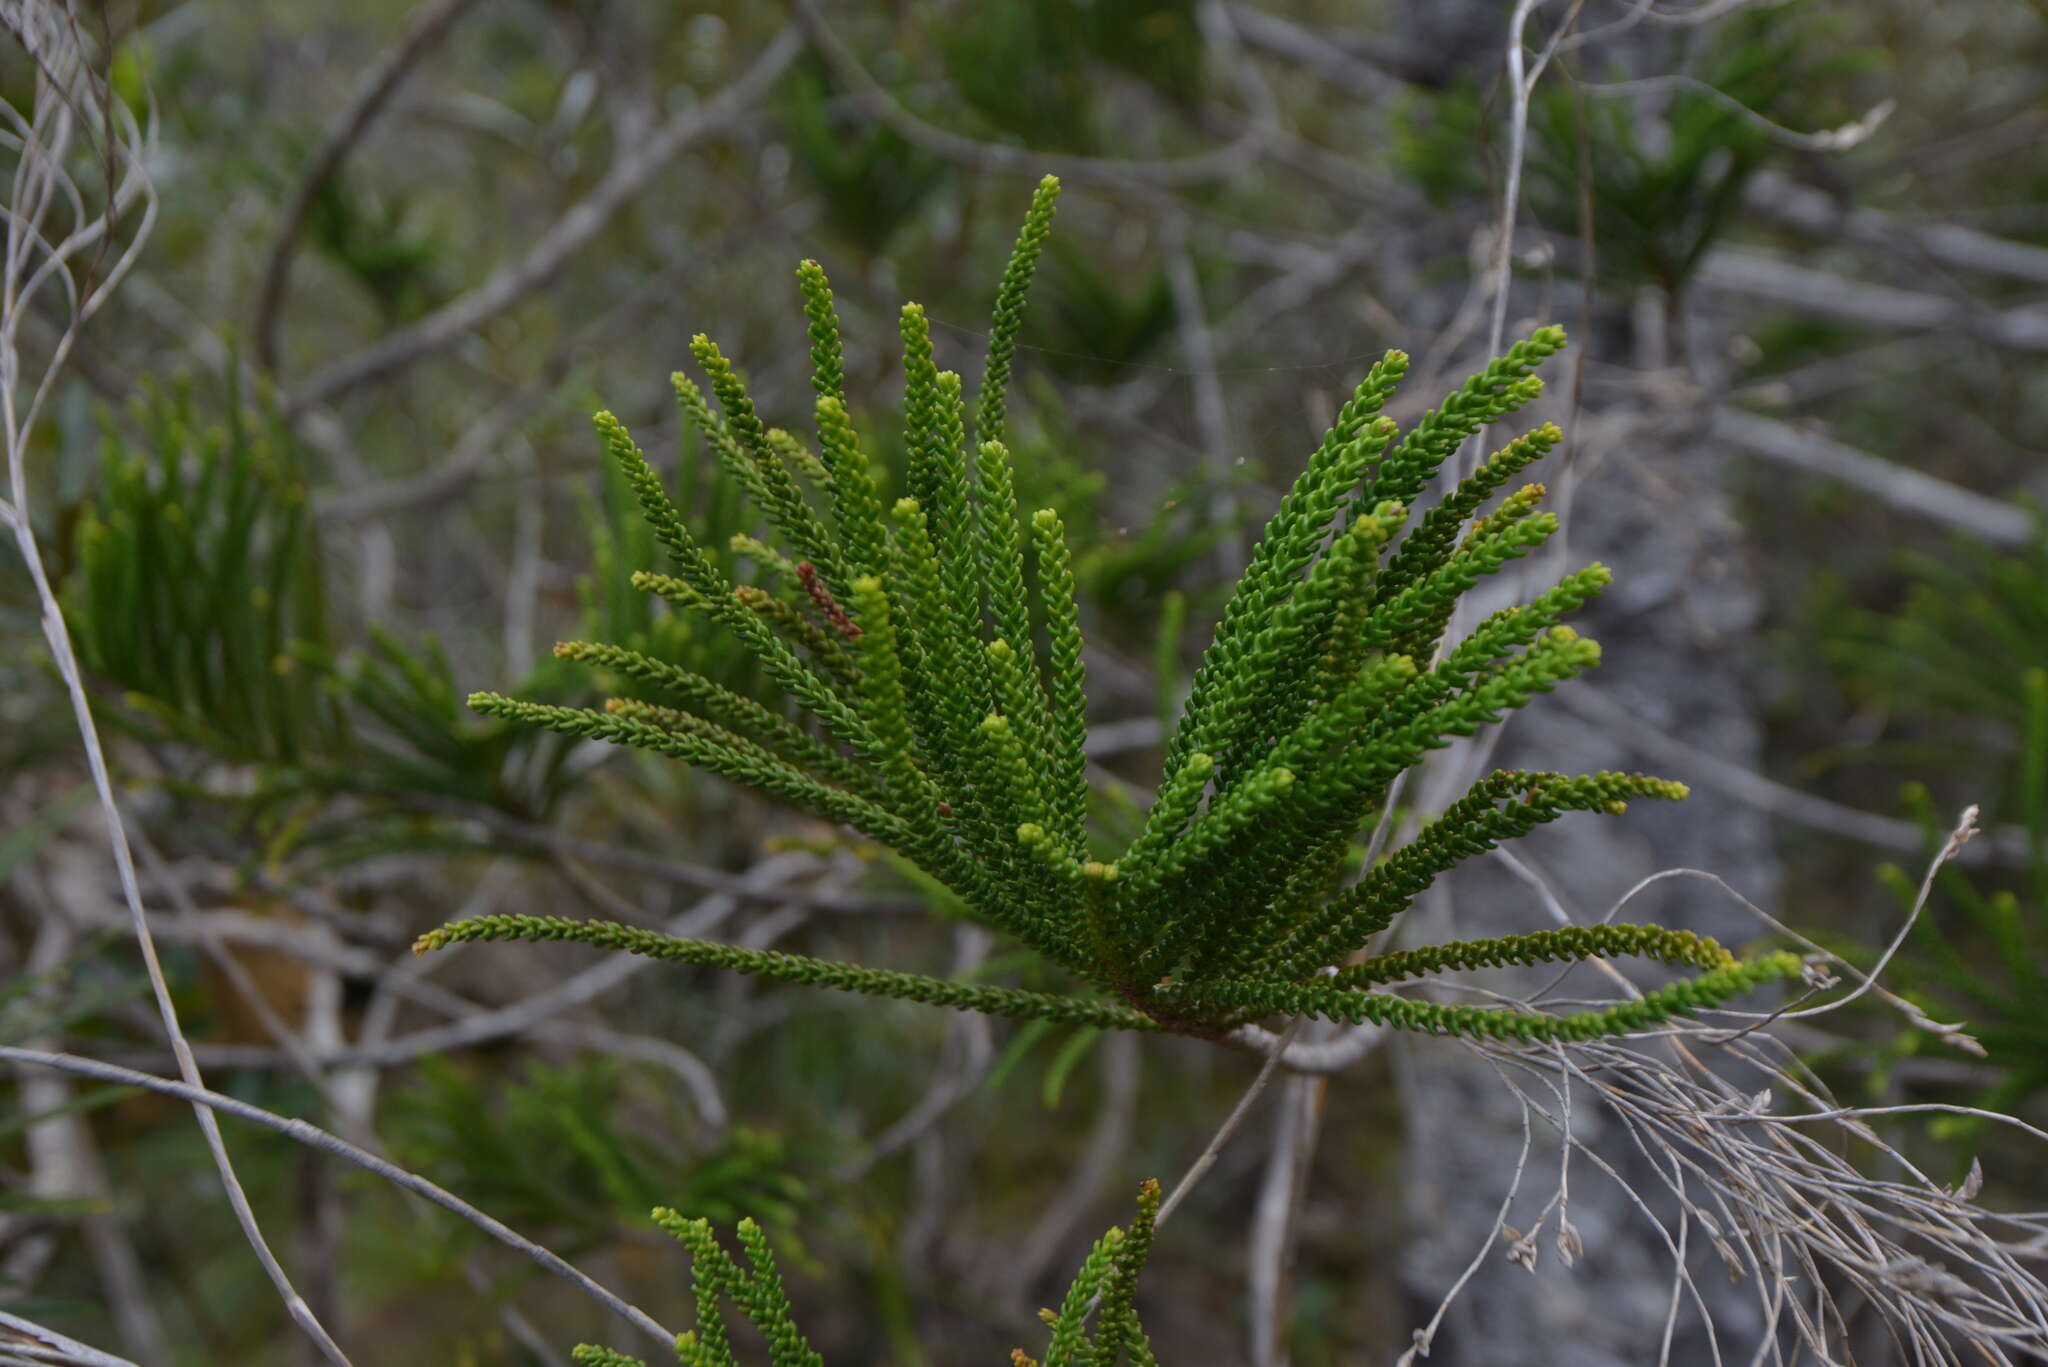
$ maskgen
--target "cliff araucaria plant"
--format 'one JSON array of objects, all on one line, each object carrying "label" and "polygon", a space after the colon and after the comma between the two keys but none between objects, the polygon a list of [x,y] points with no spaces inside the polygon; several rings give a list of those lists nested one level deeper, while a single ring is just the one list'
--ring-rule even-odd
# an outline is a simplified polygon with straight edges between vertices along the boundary
[{"label": "cliff araucaria plant", "polygon": [[[744,1266],[721,1246],[707,1220],[686,1218],[669,1208],[656,1208],[653,1221],[689,1250],[696,1309],[695,1327],[677,1336],[673,1346],[680,1367],[736,1367],[724,1310],[728,1303],[766,1340],[771,1367],[823,1367],[823,1360],[796,1325],[767,1235],[751,1220],[741,1220],[736,1231],[751,1268]],[[1159,1183],[1147,1179],[1137,1193],[1137,1215],[1128,1228],[1112,1227],[1094,1243],[1057,1311],[1047,1308],[1038,1313],[1051,1332],[1043,1364],[1015,1348],[1009,1361],[1016,1367],[1159,1367],[1132,1300],[1136,1282],[1146,1265],[1161,1204]],[[573,1359],[584,1367],[649,1367],[643,1360],[602,1346],[583,1344],[574,1349]]]},{"label": "cliff araucaria plant", "polygon": [[[1458,446],[1538,396],[1537,366],[1566,343],[1554,326],[1520,341],[1404,432],[1381,411],[1409,362],[1392,350],[1361,381],[1273,516],[1223,614],[1170,742],[1158,795],[1135,838],[1119,851],[1101,848],[1089,820],[1083,656],[1065,528],[1051,509],[1020,516],[1006,439],[1005,393],[1026,294],[1059,191],[1051,177],[1040,184],[998,291],[986,365],[970,423],[958,375],[937,369],[923,309],[904,306],[906,495],[887,507],[846,403],[841,335],[827,278],[812,261],[798,268],[814,366],[816,446],[764,424],[735,368],[706,336],[691,345],[711,392],[675,375],[681,409],[780,535],[779,550],[745,538],[765,584],[736,585],[715,567],[625,428],[606,411],[595,426],[674,562],[636,584],[731,631],[802,712],[795,719],[648,654],[582,641],[556,652],[634,681],[644,695],[585,710],[477,693],[479,712],[672,756],[773,796],[883,844],[953,892],[971,915],[1029,945],[1086,986],[1064,995],[960,982],[661,934],[625,925],[512,915],[453,922],[421,938],[421,951],[468,939],[569,940],[796,982],[1010,1016],[1219,1038],[1260,1016],[1306,1015],[1492,1038],[1581,1039],[1629,1030],[1715,1003],[1800,967],[1784,953],[1740,962],[1713,941],[1654,926],[1592,925],[1355,959],[1448,867],[1570,811],[1620,813],[1631,798],[1681,799],[1682,784],[1636,774],[1495,772],[1348,887],[1342,881],[1350,847],[1382,817],[1395,778],[1453,737],[1467,736],[1597,663],[1599,648],[1559,621],[1609,582],[1597,563],[1445,642],[1459,596],[1555,532],[1537,483],[1491,498],[1562,438],[1549,423],[1505,443],[1433,509],[1415,505]],[[1570,1015],[1436,1003],[1375,989],[1436,971],[1616,955],[1646,955],[1697,973],[1613,1007]]]}]

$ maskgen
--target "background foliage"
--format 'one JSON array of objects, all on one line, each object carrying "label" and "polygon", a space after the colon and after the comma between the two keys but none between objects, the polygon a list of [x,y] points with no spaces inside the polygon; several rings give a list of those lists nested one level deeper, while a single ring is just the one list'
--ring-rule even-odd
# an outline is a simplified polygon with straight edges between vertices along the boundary
[{"label": "background foliage", "polygon": [[[41,527],[150,861],[147,895],[163,907],[173,984],[216,1087],[379,1140],[486,1208],[562,1240],[645,1303],[684,1303],[683,1261],[645,1209],[770,1228],[811,1336],[831,1361],[952,1362],[1021,1342],[1139,1175],[1181,1171],[1257,1062],[1190,1043],[1115,1044],[1085,1029],[982,1024],[664,967],[582,989],[600,959],[475,947],[414,967],[405,945],[453,915],[570,913],[962,979],[1055,987],[1051,973],[961,920],[915,914],[938,890],[878,852],[681,768],[468,712],[476,687],[577,707],[617,689],[548,648],[576,636],[647,648],[759,701],[777,696],[750,658],[627,582],[658,550],[584,421],[601,396],[632,429],[723,573],[764,583],[757,516],[676,416],[667,377],[712,326],[775,423],[811,412],[788,262],[824,260],[852,335],[892,337],[903,296],[926,303],[938,365],[975,375],[995,276],[1036,173],[1066,170],[1069,196],[1018,351],[1010,427],[1026,508],[1056,507],[1073,543],[1103,830],[1134,832],[1163,760],[1158,740],[1255,533],[1371,358],[1405,346],[1431,400],[1485,358],[1479,295],[1506,152],[1502,6],[1119,3],[822,7],[854,71],[812,27],[790,65],[613,198],[622,168],[744,75],[786,23],[776,6],[148,3],[107,8],[121,96],[155,101],[162,215],[142,268],[88,335],[36,452]],[[1572,476],[1630,470],[1654,493],[1642,567],[1685,580],[1717,571],[1672,560],[1657,522],[1693,516],[1687,478],[1709,455],[1726,474],[1764,614],[1733,661],[1768,723],[1761,776],[1812,799],[1771,809],[1785,904],[1844,946],[1880,944],[1932,814],[1983,802],[1991,854],[1950,873],[1897,971],[1928,1011],[1970,1018],[1989,1058],[1897,1041],[1885,1020],[1829,1044],[1843,1077],[1894,1100],[1989,1098],[2039,1120],[2048,1055],[2033,1009],[2048,971],[2044,701],[2048,566],[2038,535],[1874,489],[1899,468],[2029,513],[2048,494],[2040,301],[2048,284],[2047,21],[2035,6],[1801,2],[1564,46],[1533,100],[1510,320],[1568,322],[1585,356],[1552,390]],[[97,1331],[110,1263],[91,1221],[111,1217],[140,1257],[166,1363],[292,1361],[297,1339],[207,1190],[196,1135],[169,1104],[80,1088],[64,1104],[83,1166],[49,1172],[16,1104],[0,1133],[0,1292],[64,1329]],[[17,574],[0,589],[0,852],[4,1033],[157,1067],[162,1053],[104,882],[67,715]],[[274,1136],[237,1141],[255,1202],[331,1315],[405,1362],[520,1361],[607,1330],[556,1288]],[[1298,1365],[1383,1359],[1407,1344],[1400,1229],[1311,1210],[1301,1225],[1289,1350]],[[1245,1338],[1236,1262],[1260,1160],[1233,1151],[1154,1257],[1139,1303],[1166,1362]],[[1401,1103],[1378,1057],[1333,1091],[1313,1187],[1327,1212],[1399,1209]],[[850,347],[844,389],[893,503],[909,464],[895,351]],[[329,177],[305,178],[379,53],[417,60]],[[2022,1208],[2048,1195],[1979,1134],[1991,1177]],[[1878,133],[1842,151],[1814,140],[1890,99]],[[1699,785],[1717,781],[1668,745],[1648,766]],[[309,1080],[272,1036],[281,1021],[320,1064]],[[1578,31],[1627,22],[1628,5],[1588,4]],[[18,104],[31,71],[10,47],[0,84]],[[285,291],[265,307],[265,269],[286,240]]]}]

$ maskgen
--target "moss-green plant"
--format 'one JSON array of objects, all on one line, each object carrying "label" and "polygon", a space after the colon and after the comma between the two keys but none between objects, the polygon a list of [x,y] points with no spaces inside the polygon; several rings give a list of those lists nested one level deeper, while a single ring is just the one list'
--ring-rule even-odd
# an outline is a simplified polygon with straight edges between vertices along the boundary
[{"label": "moss-green plant", "polygon": [[[797,1327],[768,1239],[754,1220],[740,1220],[736,1233],[747,1259],[744,1266],[720,1244],[708,1219],[688,1219],[669,1208],[655,1208],[653,1221],[689,1250],[696,1312],[694,1328],[677,1336],[674,1352],[682,1367],[737,1367],[726,1315],[728,1304],[766,1340],[771,1367],[823,1367],[823,1360]],[[1128,1228],[1112,1227],[1094,1244],[1058,1309],[1039,1312],[1051,1333],[1042,1363],[1017,1348],[1009,1360],[1016,1367],[1158,1367],[1134,1306],[1134,1291],[1149,1255],[1161,1198],[1158,1182],[1148,1180],[1138,1190],[1137,1215]],[[648,1367],[643,1360],[598,1345],[582,1344],[571,1354],[582,1367]]]},{"label": "moss-green plant", "polygon": [[[372,626],[362,649],[345,650],[296,442],[276,413],[187,382],[143,395],[120,420],[104,421],[97,488],[78,506],[60,602],[104,719],[179,755],[163,782],[182,793],[226,799],[258,818],[273,856],[315,845],[326,865],[408,849],[474,845],[420,814],[442,803],[476,804],[526,819],[544,818],[576,781],[575,740],[468,712],[447,655],[431,635],[408,641]],[[731,639],[629,585],[625,567],[646,562],[656,544],[625,476],[609,465],[598,496],[583,501],[596,571],[582,588],[583,631],[693,671],[743,695],[774,695],[752,658]],[[688,461],[676,497],[722,538],[723,565],[743,573],[746,557],[729,543],[745,524],[740,486],[719,466],[702,481]],[[547,658],[528,675],[522,689],[561,702],[586,700],[604,661]]]},{"label": "moss-green plant", "polygon": [[800,63],[781,87],[778,112],[796,164],[818,192],[836,229],[851,243],[870,256],[882,251],[897,233],[916,220],[932,196],[947,184],[950,169],[944,161],[914,146],[885,125],[873,124],[851,129],[832,109],[833,85],[820,62]]},{"label": "moss-green plant", "polygon": [[527,1229],[544,1231],[551,1246],[572,1253],[602,1245],[635,1224],[654,1201],[665,1200],[693,1217],[730,1221],[747,1215],[786,1237],[793,1236],[810,1195],[779,1135],[746,1127],[710,1135],[681,1099],[647,1070],[606,1058],[552,1066],[530,1061],[519,1076],[485,1075],[445,1059],[427,1058],[418,1076],[393,1093],[386,1123],[394,1150],[408,1166],[472,1197]]},{"label": "moss-green plant", "polygon": [[[422,936],[420,951],[471,939],[569,940],[790,981],[1025,1018],[1216,1037],[1276,1012],[1524,1040],[1586,1037],[1649,1024],[1798,970],[1789,954],[1740,962],[1716,944],[1647,927],[1611,926],[1409,951],[1327,976],[1362,952],[1448,867],[1570,811],[1619,813],[1631,798],[1679,799],[1682,785],[1637,774],[1494,773],[1351,887],[1338,887],[1350,845],[1384,816],[1393,781],[1428,755],[1598,663],[1598,648],[1559,620],[1609,582],[1596,564],[1446,640],[1460,595],[1544,542],[1558,525],[1531,484],[1484,511],[1497,492],[1562,438],[1547,424],[1504,444],[1433,510],[1411,511],[1453,451],[1539,394],[1534,368],[1566,343],[1561,329],[1542,328],[1487,366],[1404,433],[1381,410],[1409,363],[1397,350],[1369,370],[1270,521],[1194,675],[1150,813],[1119,851],[1098,847],[1083,756],[1087,695],[1065,530],[1056,511],[1019,512],[1008,445],[1006,389],[1027,290],[1055,208],[1057,182],[1040,184],[998,291],[984,377],[970,422],[957,378],[935,369],[923,310],[905,306],[907,496],[885,507],[842,394],[843,349],[824,273],[812,262],[800,268],[816,386],[817,455],[770,439],[738,373],[707,337],[692,344],[722,414],[678,376],[685,411],[777,528],[791,569],[775,589],[736,585],[720,573],[619,421],[600,412],[596,426],[674,562],[658,590],[734,633],[807,716],[809,726],[751,710],[707,680],[608,658],[656,695],[582,709],[479,692],[470,704],[487,715],[672,756],[772,795],[886,846],[976,918],[1033,948],[1080,984],[1069,993],[966,983],[554,917],[482,916]],[[1633,1002],[1573,1016],[1441,1004],[1367,988],[1398,978],[1487,963],[1565,960],[1639,952],[1700,971]]]}]

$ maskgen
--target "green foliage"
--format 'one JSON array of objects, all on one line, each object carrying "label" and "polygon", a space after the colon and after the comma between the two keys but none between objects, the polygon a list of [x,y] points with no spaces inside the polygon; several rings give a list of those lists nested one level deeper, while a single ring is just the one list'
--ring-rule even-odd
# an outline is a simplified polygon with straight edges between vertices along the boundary
[{"label": "green foliage", "polygon": [[1049,368],[1067,380],[1100,383],[1128,379],[1128,367],[1141,362],[1174,328],[1176,309],[1165,269],[1156,266],[1127,285],[1118,278],[1121,273],[1097,267],[1078,249],[1065,242],[1053,242],[1047,254],[1044,304],[1031,330]]},{"label": "green foliage", "polygon": [[[719,1243],[709,1219],[687,1218],[672,1209],[656,1207],[652,1220],[689,1250],[696,1314],[694,1328],[676,1337],[675,1354],[682,1367],[737,1367],[726,1312],[728,1304],[766,1340],[771,1367],[823,1367],[823,1360],[797,1328],[769,1241],[753,1219],[740,1219],[736,1232],[746,1258],[745,1266]],[[1149,1256],[1161,1195],[1157,1181],[1148,1180],[1138,1189],[1138,1213],[1128,1230],[1113,1226],[1093,1247],[1058,1309],[1039,1312],[1052,1331],[1042,1363],[1015,1349],[1010,1358],[1014,1367],[1158,1367],[1134,1306],[1135,1286]],[[642,1360],[597,1345],[581,1344],[571,1354],[582,1367],[648,1367]]]},{"label": "green foliage", "polygon": [[1462,73],[1453,84],[1440,92],[1408,91],[1396,99],[1391,110],[1388,131],[1388,152],[1395,168],[1423,191],[1431,204],[1439,208],[1483,194],[1489,183],[1484,159],[1478,155],[1487,136],[1484,95],[1470,75]]},{"label": "green foliage", "polygon": [[1032,147],[1050,151],[1087,154],[1098,145],[1087,36],[1075,19],[1084,7],[1066,0],[990,0],[958,11],[958,17],[941,32],[941,46],[952,83],[964,101],[987,125]]},{"label": "green foliage", "polygon": [[412,206],[402,197],[379,198],[360,190],[343,165],[327,177],[308,206],[305,227],[308,243],[342,270],[374,300],[390,323],[411,320],[442,300],[448,291],[440,278],[447,247],[435,232],[418,224]]},{"label": "green foliage", "polygon": [[1590,196],[1599,268],[1603,281],[1642,280],[1675,292],[1731,224],[1749,178],[1782,149],[1758,119],[1790,127],[1828,127],[1841,123],[1846,111],[1826,93],[1829,82],[1856,69],[1863,59],[1796,3],[1752,9],[1717,26],[1689,76],[1661,105],[1653,127],[1628,95],[1587,93],[1557,82],[1540,91],[1531,109],[1529,175],[1532,203],[1543,220],[1559,227],[1579,221],[1582,197]]},{"label": "green foliage", "polygon": [[[2038,539],[2017,553],[1964,544],[1947,558],[1911,552],[1901,564],[1913,581],[1896,613],[1854,612],[1837,616],[1825,646],[1853,697],[1879,701],[1922,742],[1901,741],[1898,748],[1965,766],[1995,823],[2022,829],[2030,843],[2026,866],[2016,873],[1966,872],[1950,862],[1938,872],[1934,895],[1889,971],[1899,988],[1939,1020],[1960,1020],[1989,1055],[1978,1065],[1998,1075],[1975,1100],[1983,1108],[2007,1112],[2048,1091],[2048,1027],[2037,1004],[2048,994],[2048,539]],[[1918,784],[1909,786],[1906,800],[1936,849],[1947,836],[1930,796]],[[1897,866],[1885,865],[1880,876],[1905,908],[1917,898],[1916,880]],[[1901,1032],[1893,1047],[1912,1052],[1928,1047],[1924,1031]],[[1940,1130],[1968,1128],[1962,1121],[1943,1121]]]},{"label": "green foliage", "polygon": [[108,709],[108,717],[151,735],[198,744],[227,760],[288,762],[337,746],[346,728],[336,703],[301,657],[331,644],[324,579],[296,448],[275,413],[253,414],[230,392],[221,423],[206,423],[191,385],[167,392],[149,392],[130,409],[125,425],[108,420],[101,439],[101,490],[77,518],[72,569],[63,586],[62,604],[80,662],[99,681],[120,690],[121,707]]},{"label": "green foliage", "polygon": [[[104,423],[98,490],[79,508],[61,599],[72,638],[107,719],[155,743],[176,742],[200,767],[178,766],[171,784],[182,791],[232,799],[271,825],[273,854],[314,845],[328,864],[450,842],[446,831],[418,814],[437,803],[477,804],[532,820],[549,814],[578,778],[572,739],[468,712],[445,652],[431,636],[409,643],[373,626],[360,650],[341,647],[315,521],[309,516],[298,451],[275,413],[253,412],[229,392],[213,420],[195,387],[182,385],[140,400],[121,422]],[[622,472],[608,465],[597,497],[582,500],[596,569],[579,586],[585,632],[629,647],[635,661],[670,661],[763,717],[764,674],[737,644],[629,585],[630,570],[655,559],[655,539]],[[675,496],[722,541],[719,563],[731,574],[744,570],[745,490],[719,466],[700,481],[699,463],[685,460]],[[561,701],[589,697],[588,665],[608,668],[608,657],[542,660],[523,687]],[[227,789],[208,787],[207,765],[234,766]]]},{"label": "green foliage", "polygon": [[793,1230],[807,1195],[777,1135],[744,1129],[683,1144],[677,1139],[703,1128],[668,1086],[608,1059],[556,1067],[530,1062],[518,1080],[484,1079],[441,1058],[428,1057],[411,1083],[391,1098],[387,1127],[395,1153],[407,1165],[468,1196],[519,1227],[541,1231],[565,1248],[586,1248],[608,1243],[662,1195],[694,1216],[725,1221],[749,1214],[780,1230]]},{"label": "green foliage", "polygon": [[879,254],[947,181],[949,167],[940,159],[911,145],[885,125],[865,121],[856,131],[845,126],[830,107],[834,89],[820,63],[804,62],[780,85],[779,113],[796,165],[820,194],[831,222],[850,242],[869,255]]},{"label": "green foliage", "polygon": [[1961,723],[1956,739],[1991,724],[1995,749],[2010,755],[2029,711],[2027,679],[2048,667],[2048,536],[2015,553],[1986,547],[1961,547],[1951,559],[1916,553],[1905,556],[1901,567],[1913,580],[1904,603],[1896,613],[1854,613],[1842,617],[1831,634],[1829,655],[1862,692],[1875,694],[1902,715],[1920,723]]},{"label": "green foliage", "polygon": [[[1564,80],[1543,82],[1531,101],[1526,165],[1530,202],[1539,220],[1562,231],[1578,223],[1589,201],[1600,276],[1605,285],[1638,280],[1676,291],[1730,226],[1749,178],[1783,149],[1760,120],[1795,128],[1829,127],[1843,122],[1848,110],[1830,96],[1829,85],[1867,65],[1867,55],[1845,48],[1831,28],[1798,4],[1750,9],[1714,26],[1672,92],[1594,91]],[[1395,166],[1439,208],[1482,195],[1489,185],[1485,153],[1505,155],[1493,125],[1506,114],[1508,100],[1465,77],[1442,92],[1409,95],[1393,112],[1390,150]],[[1625,81],[1627,74],[1586,73],[1604,82]]]},{"label": "green foliage", "polygon": [[[1966,874],[1949,862],[1937,872],[1937,894],[1915,924],[1913,939],[1891,965],[1893,981],[1932,1015],[1943,1020],[1960,1019],[1987,1056],[1983,1063],[1998,1077],[1973,1102],[1986,1110],[2012,1114],[2029,1100],[2048,1095],[2048,1022],[2039,1005],[2048,999],[2048,671],[2036,669],[2024,675],[2018,815],[2030,842],[2028,866],[2013,886],[1986,886],[1989,876]],[[1933,846],[1945,838],[1927,793],[1916,786],[1907,795]],[[1913,877],[1895,865],[1885,865],[1880,875],[1904,907],[1911,908],[1918,894]],[[1920,1048],[1926,1036],[1916,1029],[1901,1036],[1900,1045],[1908,1050]],[[1962,1129],[1965,1125],[1951,1120],[1943,1128]]]},{"label": "green foliage", "polygon": [[[1215,499],[1213,487],[1198,477],[1175,484],[1141,523],[1131,527],[1116,526],[1105,496],[1108,480],[1100,470],[1083,466],[1073,453],[1087,448],[1088,435],[1059,409],[1056,393],[1042,374],[1032,374],[1024,388],[1035,404],[1029,425],[1009,440],[1020,506],[1053,509],[1067,526],[1078,598],[1125,637],[1149,643],[1158,628],[1157,603],[1187,577],[1188,568],[1215,554],[1220,541],[1242,524],[1234,502]],[[1200,590],[1199,601],[1203,607],[1220,607],[1223,587]],[[1041,352],[1037,358],[1058,369],[1056,359]]]},{"label": "green foliage", "polygon": [[[437,640],[428,636],[412,648],[386,632],[372,628],[368,647],[339,658],[308,655],[331,693],[347,702],[351,728],[345,746],[267,775],[260,796],[273,800],[302,795],[350,795],[410,803],[422,798],[470,802],[534,817],[548,813],[574,776],[568,762],[574,747],[557,741],[538,745],[514,728],[479,720],[460,709],[451,663]],[[359,818],[359,813],[337,813],[344,832]],[[381,842],[373,839],[361,847],[367,855]]]},{"label": "green foliage", "polygon": [[[1459,446],[1540,393],[1533,369],[1565,344],[1559,328],[1538,329],[1402,433],[1381,411],[1408,363],[1391,351],[1362,381],[1270,522],[1217,627],[1167,749],[1158,799],[1118,855],[1098,846],[1082,754],[1087,705],[1069,549],[1056,511],[1020,516],[1008,446],[1004,387],[1032,270],[1050,223],[1058,185],[1048,177],[1035,196],[999,292],[971,446],[958,387],[932,368],[921,309],[905,307],[907,488],[886,517],[838,389],[842,349],[821,271],[801,269],[817,388],[820,456],[815,469],[767,441],[740,380],[706,339],[694,345],[724,412],[715,417],[680,379],[684,410],[801,557],[795,585],[740,587],[721,574],[617,419],[600,412],[596,426],[676,564],[675,599],[732,631],[819,730],[767,727],[696,682],[618,652],[601,658],[665,697],[584,709],[481,692],[470,703],[485,715],[674,756],[862,834],[948,890],[968,914],[1026,944],[1084,985],[1070,995],[964,983],[552,917],[485,916],[432,930],[417,948],[490,938],[567,940],[841,990],[1093,1027],[1175,1031],[1213,1038],[1274,1012],[1382,1022],[1419,1030],[1529,1039],[1590,1037],[1693,1011],[1800,967],[1788,954],[1739,963],[1717,946],[1634,927],[1416,951],[1330,979],[1322,971],[1361,954],[1446,868],[1570,811],[1619,813],[1631,798],[1679,799],[1683,786],[1644,775],[1495,773],[1352,887],[1338,889],[1349,846],[1383,817],[1393,781],[1428,755],[1598,663],[1598,648],[1559,621],[1609,581],[1597,564],[1447,640],[1459,597],[1557,529],[1531,484],[1481,514],[1491,495],[1560,439],[1549,425],[1507,443],[1424,517],[1408,511]],[[1626,952],[1682,961],[1701,974],[1627,1004],[1574,1017],[1436,1004],[1362,989],[1415,971]],[[798,480],[820,484],[830,523],[813,510]],[[564,652],[596,659],[602,647],[575,644]]]}]

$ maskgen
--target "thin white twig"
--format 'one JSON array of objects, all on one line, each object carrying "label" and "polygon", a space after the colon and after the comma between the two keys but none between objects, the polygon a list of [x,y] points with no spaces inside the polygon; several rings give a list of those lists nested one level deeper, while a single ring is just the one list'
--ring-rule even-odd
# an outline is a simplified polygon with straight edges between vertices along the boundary
[{"label": "thin white twig", "polygon": [[1193,376],[1195,411],[1203,456],[1213,488],[1211,516],[1224,531],[1218,538],[1214,553],[1228,573],[1243,563],[1243,549],[1236,528],[1231,490],[1232,448],[1229,413],[1218,376],[1216,350],[1193,260],[1185,245],[1185,225],[1176,221],[1172,248],[1167,254],[1167,270],[1183,353]]},{"label": "thin white twig", "polygon": [[[1906,941],[1931,895],[1935,880],[1942,866],[1954,860],[1963,848],[1977,833],[1978,807],[1973,803],[1963,811],[1956,826],[1928,864],[1914,901],[1899,929],[1876,963],[1849,993],[1820,1007],[1786,1013],[1783,1018],[1789,1020],[1833,1011],[1873,989],[1884,970]],[[1915,1008],[1914,1013],[1922,1023],[1928,1019]],[[1936,1027],[1953,1031],[1954,1027]]]},{"label": "thin white twig", "polygon": [[1278,1037],[1278,1046],[1272,1049],[1254,1080],[1202,1152],[1161,1204],[1154,1226],[1162,1225],[1187,1197],[1214,1164],[1224,1147],[1244,1120],[1254,1102],[1270,1082],[1288,1046],[1302,1027],[1306,1018],[1296,1017]]},{"label": "thin white twig", "polygon": [[73,1364],[77,1367],[138,1367],[133,1361],[109,1354],[37,1324],[16,1314],[0,1310],[0,1327],[62,1353],[63,1357],[44,1357],[40,1355],[27,1360]]},{"label": "thin white twig", "polygon": [[1462,1273],[1440,1300],[1429,1322],[1424,1327],[1414,1331],[1411,1346],[1397,1359],[1396,1367],[1412,1367],[1416,1359],[1428,1355],[1435,1336],[1452,1304],[1477,1271],[1501,1234],[1507,1214],[1520,1190],[1533,1144],[1532,1110],[1527,1098],[1522,1096],[1522,1145],[1507,1189],[1492,1226]]},{"label": "thin white twig", "polygon": [[[40,408],[86,320],[137,259],[153,220],[155,197],[144,168],[150,137],[137,127],[125,101],[98,98],[100,81],[69,9],[47,3],[22,6],[14,32],[37,66],[35,109],[17,153],[6,231],[4,298],[0,305],[0,402],[9,474],[9,498],[0,504],[36,593],[44,634],[72,708],[113,853],[124,900],[163,1028],[187,1087],[204,1088],[154,944],[114,786],[63,614],[46,569],[29,511],[27,455]],[[290,1315],[330,1363],[349,1367],[349,1360],[293,1285],[262,1232],[210,1109],[195,1103],[195,1115],[240,1229]],[[118,170],[121,188],[92,219],[55,242],[45,235],[46,213],[60,183],[77,204],[66,165],[76,124],[91,109],[102,113],[100,155],[110,159],[109,181]],[[41,287],[55,277],[71,307],[59,341],[25,408],[18,406],[16,391],[22,379],[17,327]],[[145,212],[104,281],[79,290],[70,275],[70,264],[87,249],[112,241],[127,213],[139,200]]]},{"label": "thin white twig", "polygon": [[1781,144],[1802,151],[1833,152],[1851,149],[1872,137],[1896,109],[1896,99],[1882,100],[1857,119],[1836,128],[1804,133],[1776,123],[1710,83],[1683,73],[1667,73],[1643,78],[1613,82],[1580,82],[1581,88],[1599,96],[1614,96],[1675,88],[1690,90],[1708,97]]}]

